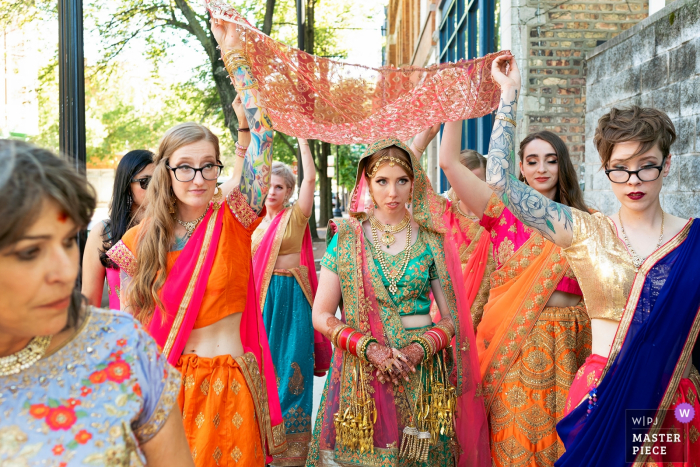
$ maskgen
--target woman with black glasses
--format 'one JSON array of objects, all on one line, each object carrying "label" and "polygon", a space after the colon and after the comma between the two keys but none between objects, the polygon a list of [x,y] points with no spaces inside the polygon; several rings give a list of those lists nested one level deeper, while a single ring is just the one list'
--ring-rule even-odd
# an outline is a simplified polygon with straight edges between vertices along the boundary
[{"label": "woman with black glasses", "polygon": [[119,241],[127,230],[140,222],[144,211],[142,207],[146,197],[146,191],[152,176],[154,168],[152,151],[139,149],[128,152],[120,161],[117,168],[109,210],[109,218],[95,225],[89,234],[83,259],[82,278],[82,294],[87,297],[90,304],[99,308],[102,302],[105,277],[108,285],[109,308],[120,310],[120,284],[119,267],[107,257],[106,252]]},{"label": "woman with black glasses", "polygon": [[238,173],[219,187],[217,181],[222,169],[219,140],[209,129],[198,123],[190,122],[177,125],[165,132],[154,160],[155,165],[143,222],[125,233],[107,254],[122,270],[122,309],[130,312],[145,325],[167,358],[182,374],[182,384],[178,399],[191,452],[197,466],[263,466],[286,447],[284,422],[281,414],[274,369],[251,274],[251,237],[259,223],[270,181],[273,141],[272,124],[260,99],[250,63],[233,23],[214,20],[212,30],[220,46],[224,62],[239,96],[233,105],[240,126],[236,154],[242,158]]},{"label": "woman with black glasses", "polygon": [[[612,191],[620,206],[619,211],[609,216],[577,209],[547,198],[516,178],[513,158],[516,106],[520,89],[520,76],[514,56],[504,55],[493,61],[492,77],[501,86],[501,102],[492,132],[487,168],[486,182],[518,219],[561,248],[564,256],[575,273],[584,296],[592,330],[592,354],[578,371],[569,391],[565,409],[567,415],[557,424],[557,432],[565,446],[565,454],[554,464],[558,467],[576,467],[644,465],[700,465],[700,417],[691,415],[700,413],[700,375],[690,359],[700,328],[700,260],[700,222],[663,212],[660,194],[672,162],[671,148],[678,135],[671,119],[661,110],[634,106],[624,109],[613,108],[599,119],[593,140]],[[651,423],[640,422],[639,416],[651,418]]]}]

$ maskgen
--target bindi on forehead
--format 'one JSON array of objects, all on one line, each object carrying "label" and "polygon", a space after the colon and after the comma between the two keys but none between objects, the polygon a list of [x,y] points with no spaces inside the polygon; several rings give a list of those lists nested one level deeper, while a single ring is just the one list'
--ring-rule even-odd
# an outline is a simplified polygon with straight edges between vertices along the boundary
[{"label": "bindi on forehead", "polygon": [[66,211],[62,211],[58,214],[57,219],[60,223],[65,223],[68,219],[69,218],[68,213],[64,212]]}]

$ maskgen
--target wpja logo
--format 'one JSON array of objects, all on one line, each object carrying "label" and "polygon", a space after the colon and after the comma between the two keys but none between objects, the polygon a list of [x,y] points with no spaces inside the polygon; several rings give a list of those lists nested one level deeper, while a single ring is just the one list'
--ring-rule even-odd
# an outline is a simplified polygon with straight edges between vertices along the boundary
[{"label": "wpja logo", "polygon": [[676,419],[681,423],[688,423],[692,421],[695,417],[695,410],[693,406],[688,403],[680,403],[676,408],[674,412]]},{"label": "wpja logo", "polygon": [[638,461],[638,456],[648,456],[647,460],[664,463],[686,462],[687,440],[682,437],[681,432],[685,430],[682,424],[687,424],[695,418],[695,410],[690,404],[684,403],[678,405],[673,411],[639,410],[626,410],[626,420],[625,461],[631,463]]}]

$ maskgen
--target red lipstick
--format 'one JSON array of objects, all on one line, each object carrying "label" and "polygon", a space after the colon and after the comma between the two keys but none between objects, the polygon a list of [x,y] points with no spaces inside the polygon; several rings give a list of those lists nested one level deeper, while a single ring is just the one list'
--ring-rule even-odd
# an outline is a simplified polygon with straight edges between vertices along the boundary
[{"label": "red lipstick", "polygon": [[626,195],[633,200],[638,200],[642,199],[645,195],[645,193],[641,192],[632,192]]}]

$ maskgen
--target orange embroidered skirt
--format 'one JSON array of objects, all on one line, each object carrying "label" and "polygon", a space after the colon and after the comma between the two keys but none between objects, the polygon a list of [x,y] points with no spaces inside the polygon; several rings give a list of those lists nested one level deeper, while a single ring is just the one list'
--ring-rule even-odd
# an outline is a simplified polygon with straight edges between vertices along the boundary
[{"label": "orange embroidered skirt", "polygon": [[571,307],[546,307],[524,341],[521,352],[513,363],[494,397],[489,416],[491,435],[491,448],[494,466],[551,466],[564,452],[564,447],[556,432],[556,423],[564,416],[567,393],[577,371],[591,351],[591,335],[590,324],[584,304]]},{"label": "orange embroidered skirt", "polygon": [[260,467],[265,466],[265,455],[262,445],[259,425],[257,419],[252,395],[237,359],[228,355],[206,358],[191,354],[181,356],[176,367],[182,373],[182,386],[178,398],[178,402],[183,414],[183,421],[190,449],[197,467],[213,466]]}]

